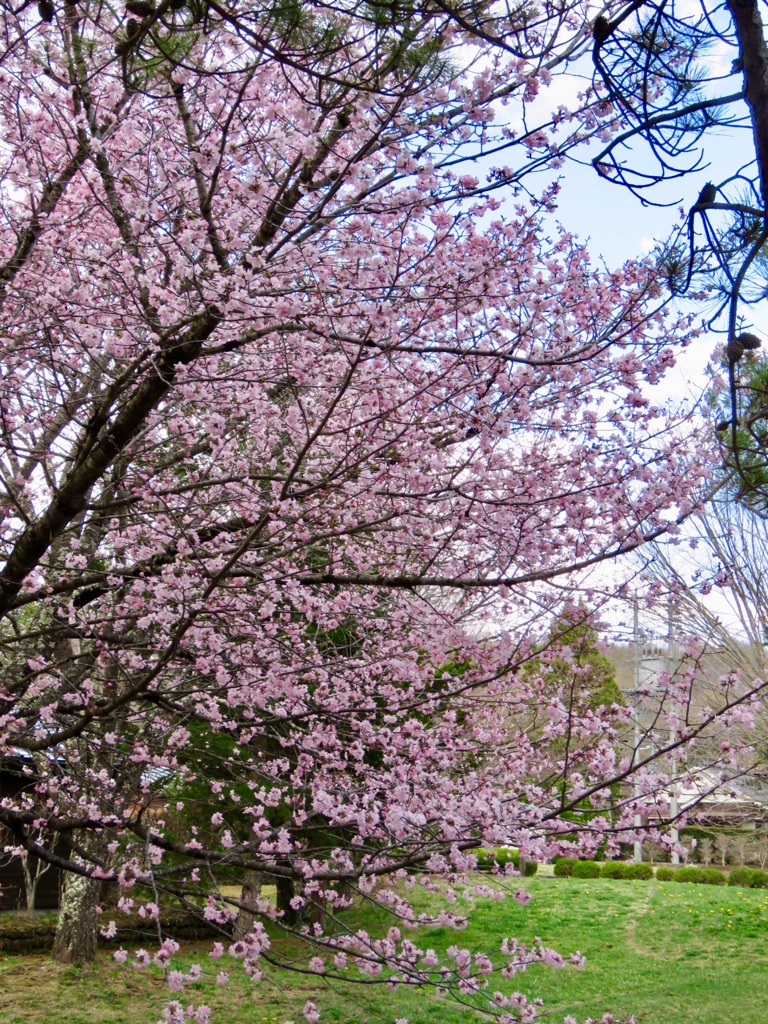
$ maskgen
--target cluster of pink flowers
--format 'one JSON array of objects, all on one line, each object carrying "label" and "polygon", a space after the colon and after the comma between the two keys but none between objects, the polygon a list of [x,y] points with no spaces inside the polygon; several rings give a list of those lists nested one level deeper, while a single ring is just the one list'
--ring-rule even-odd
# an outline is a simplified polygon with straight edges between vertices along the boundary
[{"label": "cluster of pink flowers", "polygon": [[[395,60],[381,82],[371,69],[397,40],[348,9],[338,14],[349,44],[280,63],[280,39],[261,49],[256,41],[277,29],[256,4],[227,21],[210,9],[199,32],[184,7],[125,16],[122,6],[81,4],[76,15],[40,21],[34,5],[0,13],[8,46],[0,75],[0,413],[0,615],[6,623],[0,691],[0,755],[28,758],[33,785],[0,805],[0,820],[30,850],[40,829],[88,834],[102,847],[68,866],[121,886],[119,909],[158,923],[161,892],[186,900],[225,933],[244,909],[260,919],[227,949],[257,981],[270,945],[265,919],[306,940],[311,971],[328,975],[349,963],[370,977],[480,993],[497,963],[457,947],[443,963],[398,934],[328,936],[324,914],[349,905],[353,889],[382,904],[408,929],[433,920],[460,931],[467,921],[452,909],[420,917],[409,898],[418,883],[451,896],[472,867],[478,843],[512,843],[541,856],[572,849],[573,813],[592,807],[584,848],[634,835],[634,816],[661,801],[659,776],[643,769],[633,799],[610,815],[611,785],[626,773],[615,753],[626,710],[590,707],[589,687],[560,644],[560,665],[540,655],[563,583],[669,529],[698,505],[710,454],[687,417],[670,415],[648,398],[691,334],[689,321],[668,315],[653,261],[632,262],[615,272],[596,269],[579,239],[547,222],[557,189],[526,200],[513,183],[591,136],[613,130],[615,111],[595,96],[521,133],[501,115],[511,96],[538,103],[557,65],[590,30],[580,6],[527,57],[532,38],[513,12],[487,16],[476,73],[414,84]],[[175,994],[200,975],[174,966],[175,949],[166,939],[157,953],[134,951],[132,967],[161,966]],[[220,890],[234,874],[260,873],[281,895],[241,905]],[[438,10],[425,16],[424,41],[459,47],[470,40],[466,29]],[[532,962],[563,963],[551,950],[507,948],[506,977]],[[507,151],[497,172],[455,165],[492,142]],[[516,996],[495,1000],[507,1021],[533,1020],[535,1006]],[[164,1020],[206,1023],[210,1010],[170,1001]],[[722,715],[743,729],[749,722],[744,695],[731,689]],[[674,728],[678,743],[693,737],[681,689]],[[171,61],[157,36],[183,35],[184,63]],[[324,84],[341,82],[346,99],[334,106]],[[441,880],[413,876],[424,866]]]}]

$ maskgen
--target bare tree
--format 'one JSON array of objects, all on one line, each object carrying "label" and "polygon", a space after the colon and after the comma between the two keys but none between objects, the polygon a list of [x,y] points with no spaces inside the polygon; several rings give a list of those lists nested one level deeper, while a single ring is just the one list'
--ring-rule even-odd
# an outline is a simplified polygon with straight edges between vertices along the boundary
[{"label": "bare tree", "polygon": [[731,839],[731,846],[737,857],[739,865],[742,866],[748,862],[750,848],[753,841],[753,834],[749,832],[737,831],[732,834]]},{"label": "bare tree", "polygon": [[[24,847],[15,845],[10,841],[12,838],[8,830],[0,827],[0,848],[5,856],[3,863],[7,865],[18,864],[23,878],[25,898],[25,910],[28,915],[33,915],[35,908],[35,903],[39,884],[42,878],[52,867],[52,863],[31,853]],[[54,840],[53,834],[42,828],[35,833],[34,840],[39,846],[48,847]]]},{"label": "bare tree", "polygon": [[715,850],[713,841],[709,838],[703,838],[699,845],[700,858],[705,865],[710,865],[713,859]]},{"label": "bare tree", "polygon": [[732,845],[730,836],[723,832],[719,832],[714,839],[714,844],[717,851],[720,856],[722,866],[726,866],[726,860],[731,850]]},{"label": "bare tree", "polygon": [[768,829],[761,828],[756,830],[750,839],[749,852],[749,859],[758,864],[761,869],[764,869],[768,863]]},{"label": "bare tree", "polygon": [[[720,701],[731,680],[765,679],[768,668],[765,643],[768,638],[768,535],[763,518],[754,510],[738,501],[732,490],[725,487],[689,524],[689,546],[654,545],[652,557],[645,563],[645,573],[665,607],[672,605],[677,630],[683,635],[696,638],[699,667],[696,690],[700,702]],[[764,776],[768,725],[765,702],[755,700],[756,724],[752,739],[754,758],[741,762],[742,768],[758,778]],[[693,755],[701,761],[709,752],[702,748]]]}]

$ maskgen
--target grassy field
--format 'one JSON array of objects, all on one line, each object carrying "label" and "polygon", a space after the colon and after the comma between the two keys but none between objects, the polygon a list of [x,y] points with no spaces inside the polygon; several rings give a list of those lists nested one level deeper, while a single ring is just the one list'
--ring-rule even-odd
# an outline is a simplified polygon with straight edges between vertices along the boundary
[{"label": "grassy field", "polygon": [[[756,1024],[768,1020],[768,891],[666,883],[541,878],[525,880],[534,900],[524,908],[509,899],[499,903],[480,899],[464,905],[471,924],[463,933],[434,928],[416,933],[418,945],[439,950],[453,943],[472,949],[489,949],[507,935],[530,942],[536,935],[565,955],[579,949],[588,959],[583,971],[535,966],[509,984],[493,982],[493,986],[544,998],[546,1018],[559,1023],[568,1012],[580,1020],[609,1011],[617,1015],[635,1014],[639,1024]],[[159,1019],[167,990],[162,977],[117,966],[106,952],[95,967],[59,968],[43,956],[0,959],[0,1023],[9,1024],[152,1024]],[[218,989],[210,979],[199,982],[186,995],[217,1010],[214,1020],[229,1024],[279,1024],[288,1019],[303,1022],[301,1011],[307,998],[319,1003],[322,1024],[387,1024],[404,1017],[412,1024],[468,1024],[481,1018],[427,993],[341,986],[329,991],[318,979],[282,972],[269,982],[254,984],[241,977],[233,964],[231,984]],[[183,950],[186,961],[207,960],[207,946]],[[361,921],[373,932],[373,920]]]}]

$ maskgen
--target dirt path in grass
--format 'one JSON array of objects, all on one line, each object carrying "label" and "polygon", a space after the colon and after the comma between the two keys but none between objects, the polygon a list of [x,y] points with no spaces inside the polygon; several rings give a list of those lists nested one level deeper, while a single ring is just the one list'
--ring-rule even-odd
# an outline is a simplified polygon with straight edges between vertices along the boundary
[{"label": "dirt path in grass", "polygon": [[656,956],[644,948],[636,942],[636,928],[638,924],[648,912],[652,900],[655,894],[658,890],[658,886],[651,886],[644,900],[639,902],[635,905],[633,917],[627,922],[627,946],[634,952],[641,956],[650,957]]}]

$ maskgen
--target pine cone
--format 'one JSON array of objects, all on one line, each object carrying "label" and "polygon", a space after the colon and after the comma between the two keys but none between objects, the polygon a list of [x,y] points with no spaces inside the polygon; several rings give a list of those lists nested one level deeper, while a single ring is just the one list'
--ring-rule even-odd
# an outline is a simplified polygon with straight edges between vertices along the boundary
[{"label": "pine cone", "polygon": [[602,43],[610,34],[610,24],[607,18],[600,14],[594,21],[592,31],[593,37],[597,43]]},{"label": "pine cone", "polygon": [[752,351],[761,347],[761,340],[756,335],[746,332],[740,334],[736,340],[743,346],[743,350]]},{"label": "pine cone", "polygon": [[740,338],[734,338],[727,344],[726,353],[729,363],[735,363],[739,361],[744,354],[745,348]]},{"label": "pine cone", "polygon": [[145,0],[127,0],[125,7],[126,11],[138,17],[144,18],[155,13],[155,9],[153,5]]},{"label": "pine cone", "polygon": [[700,206],[709,205],[716,201],[717,195],[717,187],[712,183],[708,181],[702,189],[695,205]]}]

